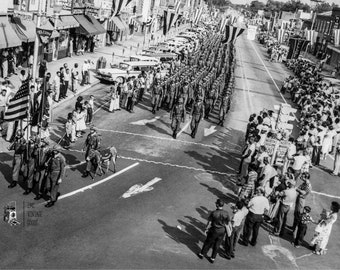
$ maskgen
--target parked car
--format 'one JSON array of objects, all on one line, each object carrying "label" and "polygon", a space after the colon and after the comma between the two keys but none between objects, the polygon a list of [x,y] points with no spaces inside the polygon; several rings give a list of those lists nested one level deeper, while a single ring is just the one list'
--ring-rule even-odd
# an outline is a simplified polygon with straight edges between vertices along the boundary
[{"label": "parked car", "polygon": [[151,52],[147,53],[142,53],[142,55],[147,56],[153,57],[158,59],[162,62],[168,62],[173,60],[177,60],[179,56],[179,54],[175,53],[167,52],[169,53],[159,52]]},{"label": "parked car", "polygon": [[[137,61],[133,62],[122,62],[117,65],[117,67],[108,68],[104,69],[98,69],[97,74],[97,78],[102,81],[107,82],[111,82],[115,81],[120,82],[122,83],[126,81],[126,79],[130,77],[135,78],[144,71],[147,72],[159,66],[159,63],[151,61]],[[161,73],[162,76],[164,76],[169,72],[166,70],[162,70]]]},{"label": "parked car", "polygon": [[149,62],[149,61],[158,63],[159,64],[160,64],[160,60],[157,58],[151,56],[141,55],[132,55],[134,56],[130,56],[129,59],[123,61],[126,62],[133,62],[142,61]]}]

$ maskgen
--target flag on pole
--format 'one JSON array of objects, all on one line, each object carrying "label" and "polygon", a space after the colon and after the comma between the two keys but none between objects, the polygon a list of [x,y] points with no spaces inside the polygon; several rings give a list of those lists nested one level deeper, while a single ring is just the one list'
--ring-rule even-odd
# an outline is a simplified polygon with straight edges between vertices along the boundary
[{"label": "flag on pole", "polygon": [[13,121],[23,119],[27,117],[27,113],[29,106],[29,79],[28,79],[24,81],[23,82],[21,86],[12,99],[9,100],[9,103],[7,111],[6,111],[4,116],[4,120],[9,121]]},{"label": "flag on pole", "polygon": [[225,27],[227,23],[227,18],[225,17],[221,19],[220,30],[219,28],[220,33],[223,33]]},{"label": "flag on pole", "polygon": [[179,10],[181,2],[181,0],[176,0],[175,6],[174,8],[174,12],[173,19],[170,25],[171,28],[173,24],[176,23],[179,15]]},{"label": "flag on pole", "polygon": [[284,39],[285,29],[278,29],[278,31],[277,36],[278,34],[277,38],[279,43],[282,43]]},{"label": "flag on pole", "polygon": [[121,9],[128,5],[132,0],[115,0],[113,1],[112,2],[112,17],[117,16],[118,16],[121,11]]},{"label": "flag on pole", "polygon": [[244,31],[245,30],[244,28],[236,27],[229,25],[227,26],[226,27],[226,34],[225,39],[221,42],[224,43],[232,43],[236,41],[237,37],[241,35]]},{"label": "flag on pole", "polygon": [[168,10],[164,10],[163,23],[163,35],[166,35],[170,28],[171,18],[171,16],[173,20],[173,13],[172,13]]},{"label": "flag on pole", "polygon": [[334,32],[334,45],[336,46],[340,46],[340,29],[335,29]]},{"label": "flag on pole", "polygon": [[203,7],[200,7],[196,12],[195,16],[194,21],[193,23],[197,25],[200,20],[201,17],[203,12]]}]

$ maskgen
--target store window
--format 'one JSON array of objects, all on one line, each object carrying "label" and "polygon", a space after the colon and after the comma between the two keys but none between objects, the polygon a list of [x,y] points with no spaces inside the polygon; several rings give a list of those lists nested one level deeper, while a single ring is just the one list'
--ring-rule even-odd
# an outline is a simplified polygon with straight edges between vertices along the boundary
[{"label": "store window", "polygon": [[68,47],[69,35],[69,31],[67,30],[60,30],[59,33],[60,34],[59,39],[59,50],[66,50]]}]

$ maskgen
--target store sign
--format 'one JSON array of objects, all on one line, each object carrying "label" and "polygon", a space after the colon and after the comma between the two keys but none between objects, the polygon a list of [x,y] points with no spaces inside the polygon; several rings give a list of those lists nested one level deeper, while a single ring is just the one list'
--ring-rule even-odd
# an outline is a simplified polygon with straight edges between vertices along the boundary
[{"label": "store sign", "polygon": [[36,28],[36,32],[40,38],[42,43],[45,44],[47,44],[52,34],[52,31],[44,29]]}]

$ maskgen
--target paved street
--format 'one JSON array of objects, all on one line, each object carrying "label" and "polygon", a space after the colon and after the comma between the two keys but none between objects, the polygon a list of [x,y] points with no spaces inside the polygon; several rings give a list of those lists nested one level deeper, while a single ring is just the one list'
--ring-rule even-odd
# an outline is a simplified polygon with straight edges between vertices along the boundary
[{"label": "paved street", "polygon": [[[196,255],[205,239],[204,230],[209,211],[214,209],[217,196],[228,202],[234,201],[235,180],[234,176],[239,163],[240,150],[244,142],[244,133],[249,115],[265,108],[272,109],[274,104],[279,104],[285,101],[278,90],[283,80],[289,73],[282,63],[268,63],[265,49],[255,41],[250,43],[244,35],[237,42],[237,55],[236,82],[231,109],[224,128],[217,126],[217,110],[210,119],[201,122],[196,139],[190,138],[189,118],[182,124],[183,128],[176,141],[171,136],[169,113],[163,110],[152,115],[149,94],[143,103],[137,105],[134,113],[129,113],[124,110],[112,113],[107,112],[109,85],[98,84],[81,94],[86,98],[92,93],[96,99],[95,125],[102,136],[103,146],[116,146],[119,156],[116,175],[110,173],[94,180],[80,177],[85,167],[82,149],[84,138],[78,140],[70,151],[63,151],[69,166],[60,190],[62,196],[53,208],[46,209],[42,203],[34,204],[33,195],[23,196],[21,187],[6,189],[10,179],[11,153],[0,153],[0,168],[2,181],[0,191],[0,202],[2,206],[12,201],[17,201],[18,217],[22,224],[14,227],[2,222],[0,226],[2,240],[0,246],[1,257],[0,268],[102,268],[205,269],[209,268],[254,269],[295,269],[338,268],[338,249],[340,245],[339,222],[335,223],[326,256],[316,256],[305,248],[295,249],[288,238],[271,237],[265,229],[261,229],[256,248],[237,245],[236,258],[230,261],[218,256],[213,266],[206,260],[201,261]],[[311,180],[314,191],[337,196],[339,179],[318,168],[312,170]],[[63,124],[67,115],[74,107],[74,100],[69,100],[54,109],[54,119],[51,139],[57,141],[63,133]],[[332,197],[314,193],[308,202],[312,209],[312,215],[317,219],[323,208],[329,208]],[[315,226],[311,224],[305,239],[310,240]],[[123,195],[136,184],[134,196]],[[330,166],[329,160],[323,165]],[[292,223],[290,215],[288,226]]]}]

